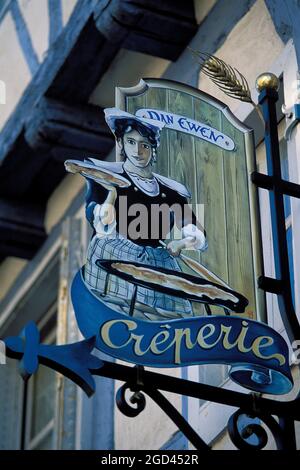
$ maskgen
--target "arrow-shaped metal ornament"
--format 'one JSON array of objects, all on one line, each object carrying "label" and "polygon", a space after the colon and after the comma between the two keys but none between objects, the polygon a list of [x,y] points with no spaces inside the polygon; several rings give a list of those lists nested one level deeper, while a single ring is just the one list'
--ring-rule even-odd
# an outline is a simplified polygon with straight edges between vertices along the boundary
[{"label": "arrow-shaped metal ornament", "polygon": [[39,363],[49,367],[61,373],[70,379],[83,389],[89,397],[95,392],[95,382],[90,370],[98,369],[103,366],[103,362],[91,353],[95,345],[96,337],[94,336],[85,340],[71,344],[63,345],[48,345],[40,344],[40,337],[39,332],[34,322],[29,322],[22,331],[19,336],[9,337],[4,340],[6,347],[7,355],[13,358],[20,359],[20,373],[25,381],[38,370]]}]

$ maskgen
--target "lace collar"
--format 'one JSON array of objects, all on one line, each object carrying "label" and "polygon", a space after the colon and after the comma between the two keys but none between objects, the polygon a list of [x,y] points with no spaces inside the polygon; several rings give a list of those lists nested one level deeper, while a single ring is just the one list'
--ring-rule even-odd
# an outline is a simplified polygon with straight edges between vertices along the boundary
[{"label": "lace collar", "polygon": [[133,172],[129,172],[124,167],[124,170],[128,175],[131,179],[136,187],[137,187],[143,192],[148,195],[153,196],[153,197],[158,195],[160,191],[158,182],[155,176],[149,177],[151,178],[141,176]]}]

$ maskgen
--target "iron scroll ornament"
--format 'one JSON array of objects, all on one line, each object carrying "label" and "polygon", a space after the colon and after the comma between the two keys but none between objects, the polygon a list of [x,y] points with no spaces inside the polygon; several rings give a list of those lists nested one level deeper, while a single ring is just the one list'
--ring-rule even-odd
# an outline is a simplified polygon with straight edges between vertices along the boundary
[{"label": "iron scroll ornament", "polygon": [[[266,444],[265,432],[260,429],[262,420],[276,434],[275,438],[279,448],[291,447],[291,439],[286,434],[283,438],[280,426],[270,415],[275,415],[284,420],[300,420],[300,413],[299,398],[289,402],[284,402],[263,398],[259,395],[236,392],[147,371],[140,367],[131,367],[101,360],[92,354],[96,338],[91,338],[78,343],[59,346],[45,345],[39,345],[39,335],[35,324],[31,321],[17,337],[10,337],[5,340],[8,356],[20,360],[20,371],[24,379],[28,380],[32,374],[36,372],[38,365],[42,364],[59,372],[76,383],[90,396],[95,392],[95,384],[92,376],[100,376],[122,381],[125,383],[117,394],[117,404],[120,410],[128,416],[134,417],[143,411],[146,402],[143,392],[152,398],[174,422],[190,442],[199,450],[209,450],[210,448],[173,406],[163,395],[160,391],[165,391],[236,407],[240,410],[229,421],[230,436],[238,449],[251,449],[256,450]],[[128,403],[125,393],[128,388],[134,394],[132,400]],[[248,422],[237,423],[239,415],[246,415]],[[258,446],[255,440],[257,434],[260,440]],[[132,410],[134,403],[138,405]]]}]

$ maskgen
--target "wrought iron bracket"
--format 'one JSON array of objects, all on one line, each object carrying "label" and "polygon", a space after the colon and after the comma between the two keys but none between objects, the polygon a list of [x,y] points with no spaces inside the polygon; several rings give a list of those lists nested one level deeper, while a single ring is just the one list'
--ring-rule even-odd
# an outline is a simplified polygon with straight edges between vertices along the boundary
[{"label": "wrought iron bracket", "polygon": [[[206,450],[210,449],[209,445],[200,437],[187,421],[160,391],[169,392],[238,408],[237,412],[230,418],[228,426],[230,436],[236,446],[241,449],[261,449],[266,442],[265,433],[262,422],[268,427],[274,435],[279,448],[285,448],[285,440],[278,424],[271,415],[276,415],[281,422],[300,420],[300,396],[293,401],[285,402],[264,398],[258,394],[237,392],[145,370],[140,367],[132,367],[106,361],[102,361],[92,354],[95,338],[91,338],[75,344],[56,346],[39,344],[39,336],[35,324],[29,323],[18,337],[10,337],[5,340],[8,356],[19,359],[23,377],[27,380],[36,370],[40,363],[62,373],[80,386],[90,396],[95,392],[95,384],[92,376],[100,376],[124,382],[123,386],[118,390],[116,398],[117,406],[126,416],[135,417],[143,411],[146,405],[146,400],[144,394],[148,395],[167,415],[174,422],[178,428],[197,449]],[[134,393],[128,402],[126,396],[128,390]],[[241,423],[240,415],[244,417]]]},{"label": "wrought iron bracket", "polygon": [[[265,139],[267,166],[268,175],[263,175],[254,172],[251,176],[252,181],[258,186],[269,190],[269,194],[273,242],[273,249],[275,265],[275,280],[269,281],[265,277],[266,282],[262,281],[262,288],[267,292],[274,293],[274,287],[278,298],[279,309],[281,317],[291,343],[296,339],[300,338],[300,325],[293,305],[287,244],[285,224],[284,199],[284,195],[300,198],[300,185],[289,182],[282,179],[277,125],[276,104],[278,97],[277,91],[271,88],[266,88],[259,94],[259,102],[262,107],[265,123]],[[278,286],[283,287],[279,293]]]},{"label": "wrought iron bracket", "polygon": [[270,190],[274,190],[275,188],[279,191],[284,195],[287,195],[293,197],[300,198],[300,185],[285,180],[279,179],[275,180],[275,178],[258,172],[253,172],[251,175],[251,181],[257,186],[264,189]]},{"label": "wrought iron bracket", "polygon": [[272,278],[265,276],[261,276],[258,280],[258,287],[264,290],[264,291],[276,294],[282,294],[284,291],[284,285],[282,281],[277,279]]}]

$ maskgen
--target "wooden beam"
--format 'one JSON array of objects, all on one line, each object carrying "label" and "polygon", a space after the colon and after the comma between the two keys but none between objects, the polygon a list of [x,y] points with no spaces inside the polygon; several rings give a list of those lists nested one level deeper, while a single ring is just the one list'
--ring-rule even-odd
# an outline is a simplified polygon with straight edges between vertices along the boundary
[{"label": "wooden beam", "polygon": [[107,70],[120,48],[126,48],[175,61],[197,31],[197,25],[194,14],[193,0],[187,0],[183,2],[179,0],[166,0],[158,2],[153,0],[136,1],[132,0],[113,0],[105,5],[100,1],[94,11],[93,17],[90,18],[81,32],[76,43],[47,92],[47,96],[70,102],[85,103],[102,76]]},{"label": "wooden beam", "polygon": [[83,157],[85,153],[102,155],[104,158],[111,149],[114,143],[113,137],[105,121],[103,110],[99,107],[91,105],[81,105],[74,106],[48,98],[42,98],[25,127],[25,138],[30,147],[36,150],[41,149],[45,149],[48,153],[53,147],[58,148],[79,149]]},{"label": "wooden beam", "polygon": [[35,108],[25,125],[24,132],[18,138],[8,157],[0,168],[0,197],[17,198],[25,195],[45,201],[66,174],[63,163],[68,158],[82,159],[87,156],[104,159],[114,144],[114,139],[104,119],[104,113],[100,107],[89,105],[73,106],[44,97]]},{"label": "wooden beam", "polygon": [[62,99],[70,103],[83,103],[87,102],[90,95],[102,76],[109,67],[120,48],[120,43],[115,44],[110,42],[100,33],[95,24],[94,20],[91,16],[79,35],[77,40],[69,54],[47,91],[47,96],[58,99]]},{"label": "wooden beam", "polygon": [[158,2],[154,0],[127,0],[125,1],[113,0],[108,8],[97,14],[97,9],[94,14],[96,25],[100,32],[113,43],[122,43],[122,47],[160,57],[173,61],[176,60],[195,34],[198,28],[194,12],[194,4],[193,0],[187,0],[183,2],[180,0],[164,0]]},{"label": "wooden beam", "polygon": [[29,259],[34,255],[46,238],[46,234],[44,228],[44,213],[45,207],[36,203],[22,200],[6,200],[0,199],[0,256],[14,256]]},{"label": "wooden beam", "polygon": [[35,152],[27,143],[22,132],[18,137],[3,163],[0,167],[0,197],[17,198],[21,198],[29,191],[32,180],[41,170],[48,158],[45,154],[41,152],[37,154]]},{"label": "wooden beam", "polygon": [[88,156],[104,159],[114,145],[114,139],[104,119],[104,113],[100,107],[89,105],[72,106],[49,98],[43,98],[25,127],[25,138],[27,143],[34,151],[38,158],[45,163],[32,176],[29,191],[39,196],[42,201],[46,201],[55,188],[66,175],[63,162],[69,158],[83,159]]}]

